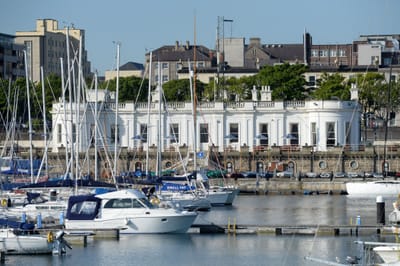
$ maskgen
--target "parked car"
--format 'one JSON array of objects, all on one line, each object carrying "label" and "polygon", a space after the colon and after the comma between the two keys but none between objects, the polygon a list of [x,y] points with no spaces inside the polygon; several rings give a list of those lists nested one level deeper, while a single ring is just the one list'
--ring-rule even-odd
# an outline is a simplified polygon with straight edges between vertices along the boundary
[{"label": "parked car", "polygon": [[249,171],[245,171],[247,172],[241,172],[242,177],[245,178],[255,178],[257,177],[257,173],[255,172]]},{"label": "parked car", "polygon": [[342,178],[346,177],[346,174],[343,172],[335,172],[333,176],[335,178]]},{"label": "parked car", "polygon": [[351,178],[355,178],[359,177],[358,173],[354,172],[348,172],[347,175],[347,177]]},{"label": "parked car", "polygon": [[332,177],[332,173],[328,172],[322,172],[320,175],[321,178],[331,178]]},{"label": "parked car", "polygon": [[277,172],[276,175],[278,177],[282,177],[291,178],[293,176],[293,172],[291,171],[283,171],[281,172]]},{"label": "parked car", "polygon": [[384,178],[383,173],[376,173],[376,172],[372,174],[373,178],[383,178],[383,176]]},{"label": "parked car", "polygon": [[316,173],[314,172],[313,172],[307,172],[305,175],[306,177],[311,178],[316,178],[320,176]]}]

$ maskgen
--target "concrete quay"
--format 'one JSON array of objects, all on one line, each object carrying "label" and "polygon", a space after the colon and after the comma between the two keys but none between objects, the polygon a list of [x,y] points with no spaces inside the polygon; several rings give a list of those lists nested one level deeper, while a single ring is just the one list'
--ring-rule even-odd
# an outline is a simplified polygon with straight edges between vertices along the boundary
[{"label": "concrete quay", "polygon": [[[300,180],[292,178],[272,178],[268,180],[264,179],[260,179],[257,183],[257,179],[253,178],[240,178],[236,180],[226,180],[228,184],[236,186],[240,189],[240,193],[247,194],[275,194],[284,195],[307,194],[318,194],[341,195],[347,194],[346,189],[346,182],[353,181],[358,181],[362,182],[363,178],[344,178],[329,180],[331,179],[317,178],[305,178]],[[218,185],[221,183],[222,179],[210,179],[211,184]],[[376,179],[367,179],[371,181]]]}]

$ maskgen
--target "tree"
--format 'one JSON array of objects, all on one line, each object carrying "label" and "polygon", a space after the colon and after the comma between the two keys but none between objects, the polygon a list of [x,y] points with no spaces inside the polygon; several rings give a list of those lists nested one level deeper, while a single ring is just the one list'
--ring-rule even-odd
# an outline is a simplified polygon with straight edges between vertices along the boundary
[{"label": "tree", "polygon": [[[190,80],[188,79],[182,79],[180,80],[171,80],[163,84],[163,89],[165,97],[167,101],[191,101]],[[197,99],[199,100],[203,98],[203,94],[205,89],[205,84],[198,80],[196,80],[196,91]]]},{"label": "tree", "polygon": [[312,95],[313,98],[320,100],[329,100],[335,98],[341,100],[350,100],[350,95],[349,86],[345,82],[345,77],[337,73],[333,74],[323,73],[320,80],[317,81],[319,86]]},{"label": "tree", "polygon": [[253,83],[259,86],[264,85],[269,85],[272,91],[272,96],[273,100],[302,100],[306,98],[306,96],[304,93],[304,86],[306,83],[303,73],[304,74],[308,67],[302,64],[297,64],[291,65],[287,63],[273,66],[267,66],[263,67],[257,75],[253,78]]},{"label": "tree", "polygon": [[[119,95],[118,100],[122,102],[133,101],[143,102],[147,101],[148,91],[148,79],[144,79],[137,77],[131,76],[129,77],[123,77],[119,78]],[[116,91],[116,77],[112,80],[108,81],[101,84],[100,88],[105,89],[112,91]]]}]

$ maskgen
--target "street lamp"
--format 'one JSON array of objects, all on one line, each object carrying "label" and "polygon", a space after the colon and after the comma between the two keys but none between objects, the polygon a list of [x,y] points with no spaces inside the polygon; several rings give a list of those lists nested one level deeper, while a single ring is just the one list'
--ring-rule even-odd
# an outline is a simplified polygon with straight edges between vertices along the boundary
[{"label": "street lamp", "polygon": [[283,137],[288,140],[289,140],[288,155],[288,169],[292,168],[292,174],[294,171],[293,172],[294,168],[294,166],[292,163],[290,166],[289,162],[290,164],[290,155],[291,145],[291,141],[297,139],[297,138],[294,134],[290,134],[290,133]]},{"label": "street lamp", "polygon": [[[255,159],[255,151],[259,151],[260,150],[263,151],[264,150],[262,146],[261,141],[266,140],[268,140],[268,136],[264,134],[258,134],[260,135],[256,135],[255,140],[257,142],[258,139],[260,142],[260,148],[258,149],[257,143],[256,142],[254,146],[253,149],[253,162]],[[256,163],[256,167],[257,175],[259,174],[258,171],[259,167],[257,161]]]}]

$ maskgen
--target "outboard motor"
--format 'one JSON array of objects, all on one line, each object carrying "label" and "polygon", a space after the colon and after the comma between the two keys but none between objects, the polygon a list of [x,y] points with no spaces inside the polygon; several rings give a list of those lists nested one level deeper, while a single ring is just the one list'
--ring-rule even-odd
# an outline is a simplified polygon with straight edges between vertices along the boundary
[{"label": "outboard motor", "polygon": [[66,254],[66,248],[72,249],[71,245],[64,239],[65,232],[62,230],[61,230],[56,233],[53,243],[53,255],[61,255]]}]

